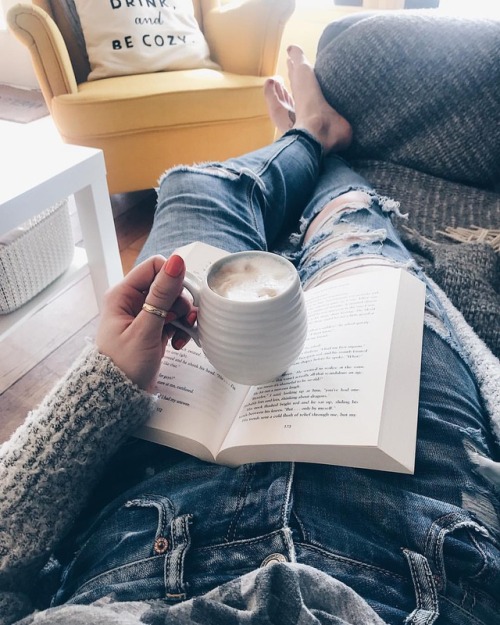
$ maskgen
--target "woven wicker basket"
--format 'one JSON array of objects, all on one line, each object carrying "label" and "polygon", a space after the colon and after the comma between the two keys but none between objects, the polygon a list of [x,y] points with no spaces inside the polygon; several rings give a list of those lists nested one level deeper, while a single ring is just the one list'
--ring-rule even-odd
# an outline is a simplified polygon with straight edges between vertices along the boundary
[{"label": "woven wicker basket", "polygon": [[0,236],[0,314],[9,313],[17,309],[34,297],[63,273],[71,264],[74,253],[74,244],[67,199],[59,203],[5,234]]}]

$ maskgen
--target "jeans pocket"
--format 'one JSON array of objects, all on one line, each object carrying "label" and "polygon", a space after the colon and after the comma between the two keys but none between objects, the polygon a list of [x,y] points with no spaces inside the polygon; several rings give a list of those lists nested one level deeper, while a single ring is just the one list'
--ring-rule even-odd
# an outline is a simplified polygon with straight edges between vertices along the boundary
[{"label": "jeans pocket", "polygon": [[497,624],[500,611],[500,551],[498,545],[487,529],[466,512],[458,512],[444,515],[433,522],[427,536],[424,553],[419,553],[407,549],[403,551],[410,569],[416,600],[416,608],[404,622],[408,625],[419,624],[432,625],[439,615],[446,623],[471,623],[489,625]]},{"label": "jeans pocket", "polygon": [[190,544],[189,529],[192,515],[177,515],[170,499],[163,496],[146,494],[129,501],[109,512],[93,524],[93,530],[64,572],[62,584],[51,605],[59,605],[66,602],[77,603],[88,603],[108,594],[113,594],[118,600],[127,600],[136,582],[141,582],[142,594],[150,592],[158,598],[171,598],[175,600],[184,598],[183,569],[184,556]]}]

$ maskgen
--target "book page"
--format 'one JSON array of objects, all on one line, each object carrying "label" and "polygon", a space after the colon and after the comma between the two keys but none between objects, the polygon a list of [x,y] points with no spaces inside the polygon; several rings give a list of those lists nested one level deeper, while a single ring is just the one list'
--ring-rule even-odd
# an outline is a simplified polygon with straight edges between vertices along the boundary
[{"label": "book page", "polygon": [[308,311],[308,337],[303,351],[296,363],[276,382],[252,389],[252,397],[242,408],[223,444],[223,450],[234,446],[271,445],[376,445],[380,423],[395,307],[401,270],[386,268],[379,271],[338,279],[319,286],[305,293]]},{"label": "book page", "polygon": [[[145,425],[138,430],[136,435],[186,452],[209,461],[213,461],[221,443],[226,435],[232,421],[248,391],[248,387],[232,383],[215,371],[208,361],[199,347],[192,341],[183,349],[178,352],[168,349],[162,363],[156,389],[158,400],[155,412]],[[198,241],[176,249],[176,253],[183,257],[189,270],[201,280],[204,276],[209,266],[218,259],[229,253],[224,250]]]},{"label": "book page", "polygon": [[190,244],[177,248],[174,252],[183,258],[186,264],[186,268],[199,279],[203,279],[211,265],[217,260],[229,254],[228,252],[220,248],[215,247],[211,245],[197,241]]},{"label": "book page", "polygon": [[[232,422],[248,392],[248,387],[231,382],[215,371],[199,348],[191,341],[185,348],[177,352],[169,348],[163,360],[155,392],[159,395],[155,412],[145,425],[138,431],[136,435],[200,456],[199,447],[190,445],[189,439],[199,442],[209,450],[213,460]],[[203,459],[211,459],[205,453]]]}]

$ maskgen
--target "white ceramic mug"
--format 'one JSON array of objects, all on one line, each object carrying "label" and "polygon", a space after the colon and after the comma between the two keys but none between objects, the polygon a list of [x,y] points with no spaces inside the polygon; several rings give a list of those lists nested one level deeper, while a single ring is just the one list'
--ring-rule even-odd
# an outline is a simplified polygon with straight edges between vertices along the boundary
[{"label": "white ceramic mug", "polygon": [[187,271],[183,286],[191,293],[198,312],[195,328],[187,328],[179,324],[199,345],[214,368],[230,380],[247,385],[263,384],[274,380],[284,373],[300,354],[305,342],[307,331],[307,317],[304,297],[298,273],[292,263],[278,255],[262,251],[250,251],[230,254],[213,263],[202,280]]}]

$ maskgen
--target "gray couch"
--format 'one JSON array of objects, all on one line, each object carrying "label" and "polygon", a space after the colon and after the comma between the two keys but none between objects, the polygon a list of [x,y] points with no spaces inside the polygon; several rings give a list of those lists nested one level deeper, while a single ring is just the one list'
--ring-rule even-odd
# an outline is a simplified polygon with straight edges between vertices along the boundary
[{"label": "gray couch", "polygon": [[[500,243],[493,240],[494,230],[500,230],[500,21],[444,17],[433,11],[402,11],[382,13],[359,13],[330,24],[320,38],[315,70],[327,100],[353,124],[354,140],[346,156],[357,170],[371,182],[380,193],[397,199],[408,219],[397,223],[408,247],[494,353],[500,358]],[[474,242],[464,243],[454,241],[466,236]],[[480,233],[487,242],[476,242]]]}]

